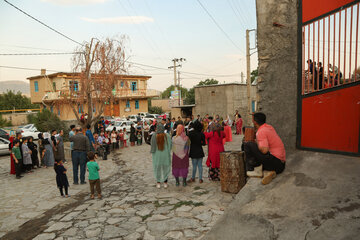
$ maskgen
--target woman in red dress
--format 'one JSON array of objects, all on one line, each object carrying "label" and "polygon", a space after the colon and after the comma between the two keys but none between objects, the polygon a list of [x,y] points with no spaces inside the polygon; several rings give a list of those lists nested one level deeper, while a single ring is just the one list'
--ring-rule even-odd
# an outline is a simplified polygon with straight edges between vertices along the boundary
[{"label": "woman in red dress", "polygon": [[212,123],[214,124],[213,131],[211,132],[204,132],[205,136],[205,137],[208,141],[209,148],[207,161],[206,163],[209,168],[209,177],[214,181],[219,181],[220,179],[220,152],[224,151],[223,139],[227,136],[226,135],[224,131],[222,131],[222,127],[217,123]]},{"label": "woman in red dress", "polygon": [[243,121],[240,114],[236,114],[235,117],[236,131],[236,135],[238,135],[242,133],[242,129]]},{"label": "woman in red dress", "polygon": [[[14,163],[13,156],[14,155],[10,154],[10,159],[11,163],[10,161],[11,166],[10,170],[10,174],[14,175],[16,174],[15,167]],[[9,150],[11,153],[11,151],[13,147],[13,142],[15,138],[14,135],[11,135],[9,139],[10,143],[9,146]]]}]

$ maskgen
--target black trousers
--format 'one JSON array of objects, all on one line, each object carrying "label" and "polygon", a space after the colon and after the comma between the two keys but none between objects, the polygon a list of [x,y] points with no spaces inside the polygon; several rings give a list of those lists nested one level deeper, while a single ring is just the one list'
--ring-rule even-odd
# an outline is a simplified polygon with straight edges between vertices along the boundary
[{"label": "black trousers", "polygon": [[22,169],[21,170],[22,166],[21,165],[22,159],[18,159],[18,163],[14,162],[16,161],[14,160],[13,159],[16,173],[16,177],[19,177],[21,175]]},{"label": "black trousers", "polygon": [[63,189],[64,187],[65,193],[65,195],[68,195],[68,186],[63,186],[63,187],[59,187],[59,189],[61,196],[64,196]]},{"label": "black trousers", "polygon": [[254,142],[245,142],[244,145],[244,149],[246,157],[246,167],[247,171],[251,171],[255,169],[253,168],[258,166],[263,165],[263,170],[271,171],[275,171],[278,174],[282,172],[285,168],[285,162],[283,162],[279,159],[269,153],[265,154],[261,153],[259,149],[257,144]]}]

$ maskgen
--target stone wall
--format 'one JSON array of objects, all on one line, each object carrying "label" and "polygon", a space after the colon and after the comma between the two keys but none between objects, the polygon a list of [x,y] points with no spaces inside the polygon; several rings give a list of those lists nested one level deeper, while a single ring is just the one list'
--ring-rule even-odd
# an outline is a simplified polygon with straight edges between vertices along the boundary
[{"label": "stone wall", "polygon": [[297,34],[298,0],[256,0],[257,20],[257,35],[259,63],[258,92],[258,110],[264,112],[267,116],[267,123],[273,125],[285,144],[287,151],[295,150],[296,146],[297,103],[297,41]]},{"label": "stone wall", "polygon": [[12,126],[17,126],[24,125],[28,124],[27,116],[30,114],[36,114],[34,113],[5,113],[7,114],[2,114],[2,118],[7,120],[11,122]]}]

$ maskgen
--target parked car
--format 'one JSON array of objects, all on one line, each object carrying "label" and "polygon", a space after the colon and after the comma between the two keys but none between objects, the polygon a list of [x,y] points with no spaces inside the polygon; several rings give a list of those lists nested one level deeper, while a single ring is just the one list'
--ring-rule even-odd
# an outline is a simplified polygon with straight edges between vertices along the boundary
[{"label": "parked car", "polygon": [[115,124],[107,127],[106,130],[107,131],[112,131],[115,126],[117,132],[118,130],[119,132],[119,130],[124,128],[125,127],[127,132],[130,132],[131,124],[134,124],[135,129],[137,125],[132,121],[118,121],[120,122],[115,122]]},{"label": "parked car", "polygon": [[150,120],[154,120],[158,118],[160,116],[157,114],[149,114],[145,116],[144,119],[145,121],[149,122]]},{"label": "parked car", "polygon": [[0,137],[0,155],[5,155],[10,154],[9,149],[9,147],[10,141],[4,138]]},{"label": "parked car", "polygon": [[139,115],[142,120],[146,115],[150,114],[146,112],[140,112],[139,114],[138,112],[138,117]]},{"label": "parked car", "polygon": [[137,123],[140,117],[137,115],[129,115],[127,119],[130,121],[135,122],[133,123]]},{"label": "parked car", "polygon": [[5,130],[1,129],[0,130],[0,137],[5,139],[9,140],[9,132],[8,134]]},{"label": "parked car", "polygon": [[30,136],[34,138],[34,139],[38,139],[38,134],[40,133],[37,129],[34,124],[29,124],[27,125],[26,125],[20,128],[21,130],[22,136],[24,137],[28,137]]}]

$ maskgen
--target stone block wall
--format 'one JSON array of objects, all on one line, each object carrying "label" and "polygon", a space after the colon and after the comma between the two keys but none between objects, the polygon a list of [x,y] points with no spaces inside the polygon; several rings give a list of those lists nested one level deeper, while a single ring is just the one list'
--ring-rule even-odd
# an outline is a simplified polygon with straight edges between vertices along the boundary
[{"label": "stone block wall", "polygon": [[256,0],[257,22],[257,32],[258,50],[259,66],[258,89],[258,110],[264,112],[267,116],[267,122],[274,126],[284,143],[287,151],[291,151],[296,149],[297,100],[297,62],[298,64],[297,45],[298,0]]}]

